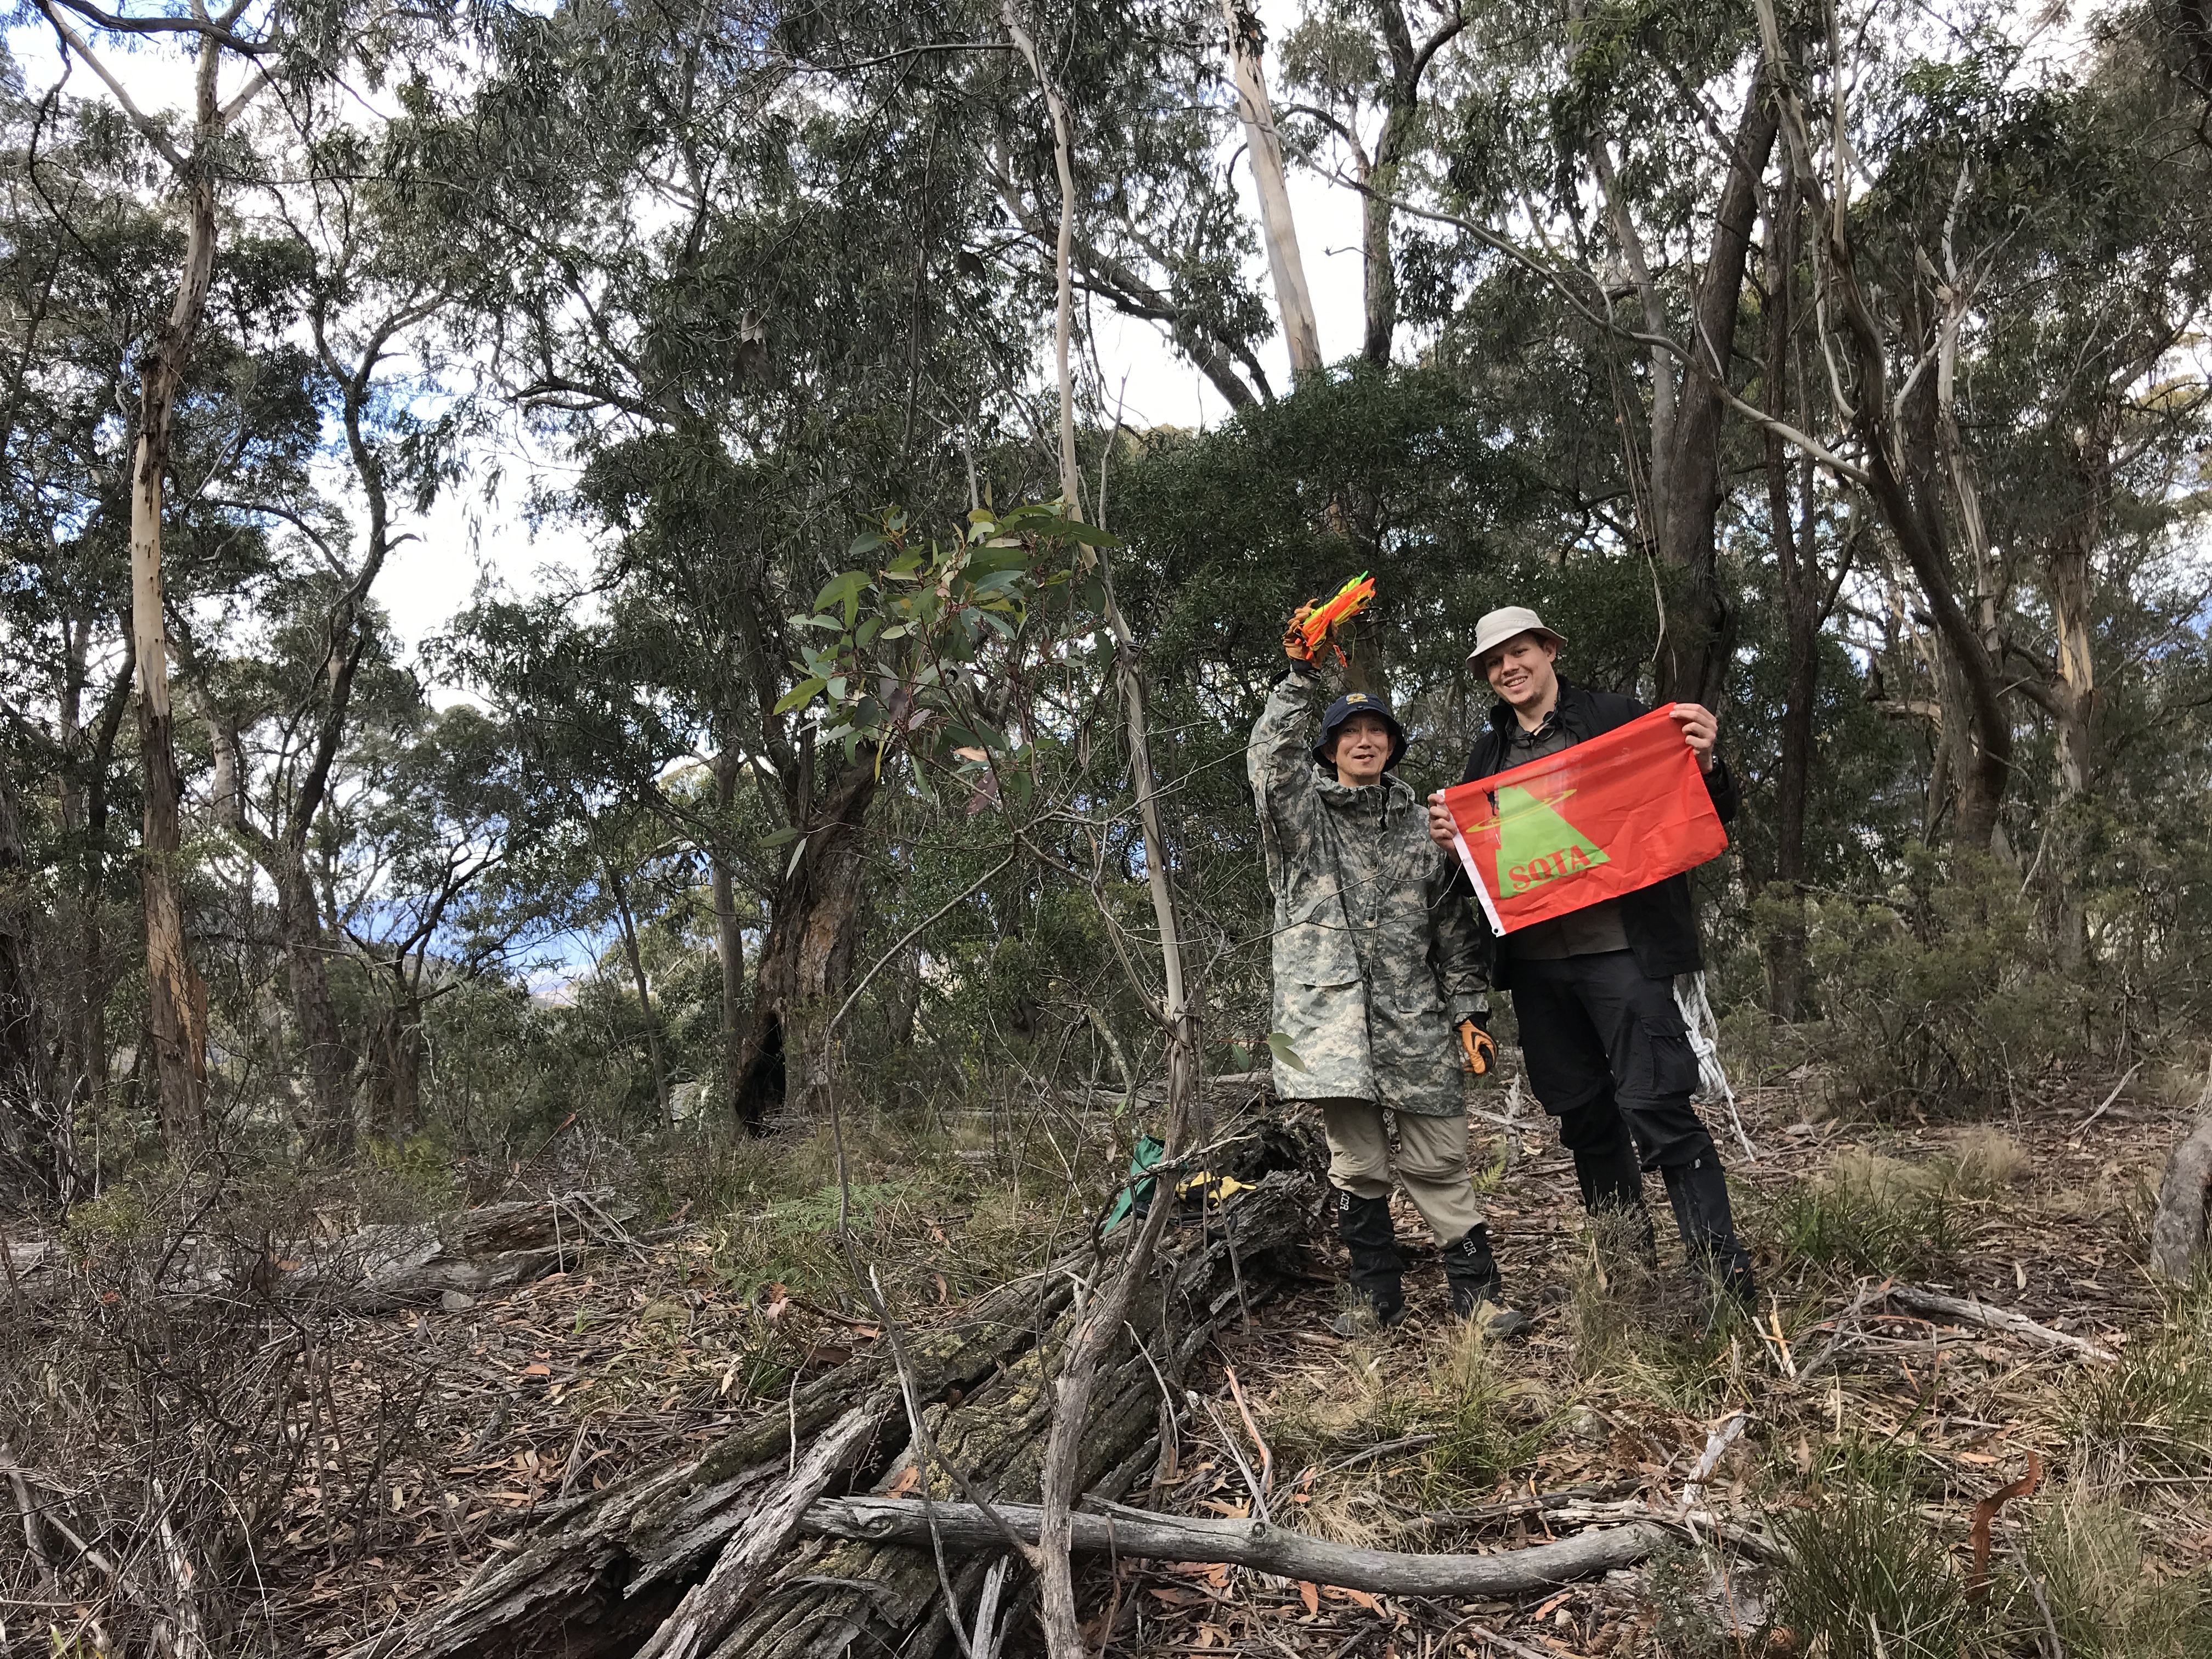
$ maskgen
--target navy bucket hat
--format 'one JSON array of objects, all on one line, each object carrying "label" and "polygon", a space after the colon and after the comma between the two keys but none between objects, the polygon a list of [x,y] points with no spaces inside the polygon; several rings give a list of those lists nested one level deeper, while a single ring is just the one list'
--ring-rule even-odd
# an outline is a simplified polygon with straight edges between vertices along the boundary
[{"label": "navy bucket hat", "polygon": [[1355,691],[1344,695],[1330,705],[1324,716],[1320,739],[1312,750],[1316,762],[1327,769],[1334,766],[1328,750],[1340,727],[1354,714],[1369,714],[1380,718],[1388,726],[1394,743],[1384,769],[1395,769],[1408,745],[1404,730],[1391,712],[1387,699],[1375,694]]}]

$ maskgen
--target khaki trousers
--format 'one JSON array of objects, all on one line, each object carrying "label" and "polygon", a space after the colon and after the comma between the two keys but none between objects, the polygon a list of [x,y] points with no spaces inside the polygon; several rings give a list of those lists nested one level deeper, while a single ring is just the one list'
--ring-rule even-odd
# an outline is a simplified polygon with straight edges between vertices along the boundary
[{"label": "khaki trousers", "polygon": [[[1468,1164],[1468,1130],[1466,1115],[1430,1115],[1401,1111],[1395,1115],[1400,1147],[1395,1171],[1441,1247],[1456,1243],[1484,1219],[1472,1187]],[[1394,1172],[1382,1108],[1364,1099],[1335,1098],[1319,1101],[1331,1154],[1328,1178],[1333,1186],[1364,1199],[1383,1197],[1390,1191]]]}]

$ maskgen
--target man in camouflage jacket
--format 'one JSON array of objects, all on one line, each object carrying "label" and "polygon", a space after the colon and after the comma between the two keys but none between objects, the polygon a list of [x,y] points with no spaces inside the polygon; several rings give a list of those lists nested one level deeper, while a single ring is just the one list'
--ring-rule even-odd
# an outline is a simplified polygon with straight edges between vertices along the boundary
[{"label": "man in camouflage jacket", "polygon": [[1442,1247],[1455,1311],[1504,1329],[1522,1322],[1498,1308],[1500,1278],[1469,1177],[1462,1052],[1478,1071],[1495,1054],[1486,1031],[1482,939],[1455,887],[1455,867],[1430,840],[1421,798],[1390,770],[1405,749],[1404,734],[1381,697],[1354,691],[1329,708],[1316,744],[1311,707],[1318,679],[1295,624],[1284,641],[1292,667],[1276,684],[1248,744],[1248,771],[1260,811],[1261,842],[1274,902],[1273,1020],[1298,1063],[1276,1057],[1273,1082],[1281,1098],[1314,1101],[1322,1112],[1332,1154],[1329,1175],[1355,1293],[1376,1321],[1391,1325],[1403,1318],[1402,1267],[1388,1208],[1393,1171],[1382,1112],[1395,1113],[1400,1149],[1395,1171]]}]

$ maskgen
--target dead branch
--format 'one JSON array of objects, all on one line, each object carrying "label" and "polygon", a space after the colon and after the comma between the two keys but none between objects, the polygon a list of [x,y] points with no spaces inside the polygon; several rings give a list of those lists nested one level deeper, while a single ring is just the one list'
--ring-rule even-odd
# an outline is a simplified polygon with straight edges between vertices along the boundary
[{"label": "dead branch", "polygon": [[[928,1540],[927,1512],[987,1515],[980,1504],[954,1504],[947,1467],[961,1469],[995,1505],[1040,1497],[1055,1391],[1079,1322],[1102,1319],[1096,1289],[1084,1306],[1073,1272],[1095,1270],[1089,1241],[1062,1263],[986,1295],[958,1322],[907,1333],[902,1341],[917,1401],[939,1454],[925,1458],[904,1424],[901,1381],[887,1351],[868,1352],[800,1386],[791,1401],[705,1449],[607,1488],[554,1504],[453,1599],[416,1622],[362,1644],[352,1659],[500,1659],[557,1651],[574,1659],[684,1654],[726,1659],[830,1659],[854,1644],[869,1651],[933,1652],[950,1632],[930,1633],[945,1595]],[[1167,1220],[1153,1269],[1132,1287],[1121,1340],[1105,1345],[1074,1446],[1078,1490],[1117,1494],[1151,1462],[1159,1368],[1172,1386],[1238,1306],[1231,1233],[1249,1295],[1261,1297],[1297,1271],[1291,1244],[1304,1237],[1314,1197],[1310,1176],[1278,1171],[1195,1227],[1176,1224],[1169,1201],[1154,1206]],[[842,1469],[879,1494],[928,1480],[930,1504],[913,1503],[921,1529],[912,1540],[844,1540],[793,1527]],[[1002,1531],[969,1540],[945,1532],[951,1578],[960,1597],[979,1593],[989,1560],[1007,1552]]]},{"label": "dead branch", "polygon": [[[187,1234],[169,1255],[155,1289],[171,1295],[262,1293],[283,1300],[310,1295],[328,1306],[368,1311],[499,1291],[576,1265],[592,1247],[637,1248],[623,1224],[638,1214],[636,1204],[603,1189],[486,1205],[418,1223],[376,1224],[339,1237],[249,1243],[216,1232]],[[15,1294],[37,1302],[64,1292],[73,1266],[68,1253],[52,1241],[1,1242]]]},{"label": "dead branch", "polygon": [[1917,1287],[1899,1285],[1889,1291],[1889,1300],[1917,1312],[1977,1326],[2025,1340],[2044,1346],[2072,1352],[2101,1364],[2116,1364],[2117,1357],[2108,1350],[2087,1340],[2053,1329],[2014,1311],[1991,1306],[1975,1299],[1954,1297]]},{"label": "dead branch", "polygon": [[[1071,1516],[1071,1548],[1087,1553],[1172,1561],[1219,1562],[1249,1567],[1289,1578],[1380,1593],[1427,1596],[1507,1597],[1548,1588],[1641,1561],[1669,1536],[1667,1528],[1644,1521],[1586,1532],[1571,1538],[1493,1555],[1398,1553],[1335,1544],[1254,1519],[1211,1520],[1155,1514],[1114,1504],[1105,1512]],[[929,1523],[919,1503],[903,1499],[852,1498],[821,1500],[809,1509],[800,1526],[807,1533],[868,1542],[926,1543]],[[996,1546],[1001,1534],[975,1506],[940,1503],[933,1505],[937,1524],[948,1547],[973,1551]],[[999,1512],[1026,1540],[1035,1539],[1042,1511],[1037,1506],[1003,1504]]]}]

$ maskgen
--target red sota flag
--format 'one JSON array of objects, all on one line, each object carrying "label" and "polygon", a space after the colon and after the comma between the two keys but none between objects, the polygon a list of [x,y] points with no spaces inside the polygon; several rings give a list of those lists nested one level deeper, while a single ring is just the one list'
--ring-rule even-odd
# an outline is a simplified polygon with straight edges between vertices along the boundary
[{"label": "red sota flag", "polygon": [[1699,769],[1667,706],[1555,754],[1447,791],[1444,797],[1457,830],[1456,845],[1494,932],[1502,934],[1644,888],[1701,864],[1725,851],[1728,842]]}]

